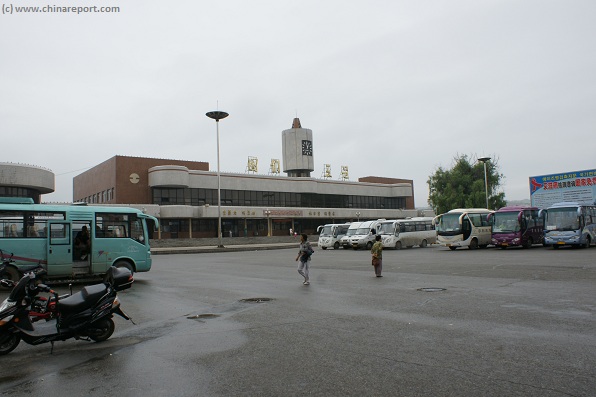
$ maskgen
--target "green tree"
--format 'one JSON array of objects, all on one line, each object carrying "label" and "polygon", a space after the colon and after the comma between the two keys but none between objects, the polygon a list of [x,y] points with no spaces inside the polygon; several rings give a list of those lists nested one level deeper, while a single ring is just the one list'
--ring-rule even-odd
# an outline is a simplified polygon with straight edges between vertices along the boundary
[{"label": "green tree", "polygon": [[[428,179],[429,193],[428,203],[437,214],[441,214],[455,208],[486,208],[484,164],[466,155],[459,155],[454,158],[452,169],[447,170],[439,166]],[[504,177],[499,171],[498,158],[486,162],[486,172],[488,183],[488,200],[490,209],[497,209],[506,205],[505,196],[501,189],[501,183]]]}]

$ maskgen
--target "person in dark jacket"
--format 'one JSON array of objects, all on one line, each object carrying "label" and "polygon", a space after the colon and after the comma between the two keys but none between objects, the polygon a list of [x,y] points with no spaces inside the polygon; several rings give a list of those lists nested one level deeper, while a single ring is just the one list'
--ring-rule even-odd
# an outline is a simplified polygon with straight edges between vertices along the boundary
[{"label": "person in dark jacket", "polygon": [[299,265],[297,270],[304,278],[303,285],[309,285],[309,268],[311,259],[311,255],[313,251],[311,244],[307,240],[307,234],[301,234],[301,239],[299,251],[297,256],[296,261],[300,260]]}]

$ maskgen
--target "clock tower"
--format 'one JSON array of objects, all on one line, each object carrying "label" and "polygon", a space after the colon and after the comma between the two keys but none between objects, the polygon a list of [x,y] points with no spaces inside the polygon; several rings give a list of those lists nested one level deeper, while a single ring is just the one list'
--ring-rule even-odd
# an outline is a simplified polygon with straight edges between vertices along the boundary
[{"label": "clock tower", "polygon": [[314,170],[313,143],[312,134],[312,130],[303,128],[302,129],[299,118],[294,118],[291,129],[284,130],[282,133],[283,157],[283,172],[287,173],[287,177],[310,177],[310,173]]}]

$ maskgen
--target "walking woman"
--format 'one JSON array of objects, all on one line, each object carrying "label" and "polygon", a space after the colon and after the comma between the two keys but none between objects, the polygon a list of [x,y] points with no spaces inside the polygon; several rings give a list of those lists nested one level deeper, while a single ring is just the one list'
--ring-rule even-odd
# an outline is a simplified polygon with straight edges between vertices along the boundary
[{"label": "walking woman", "polygon": [[304,278],[303,285],[309,285],[309,267],[311,259],[311,254],[314,252],[311,245],[307,240],[307,234],[301,234],[301,238],[300,247],[296,261],[300,260],[299,265],[297,270]]},{"label": "walking woman", "polygon": [[382,252],[383,248],[380,235],[376,235],[376,241],[371,249],[372,259],[372,264],[377,278],[378,277],[382,277]]}]

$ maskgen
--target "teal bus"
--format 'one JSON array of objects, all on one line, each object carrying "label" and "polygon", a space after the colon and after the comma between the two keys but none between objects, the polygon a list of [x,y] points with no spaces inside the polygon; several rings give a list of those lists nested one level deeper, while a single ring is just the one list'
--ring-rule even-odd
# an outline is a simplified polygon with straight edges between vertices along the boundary
[{"label": "teal bus", "polygon": [[[158,220],[134,208],[113,206],[94,206],[82,204],[34,204],[32,199],[0,197],[0,249],[4,260],[12,255],[12,264],[5,270],[10,279],[17,280],[20,276],[19,268],[39,264],[47,271],[46,279],[68,279],[73,280],[104,275],[110,266],[125,267],[134,272],[145,272],[151,269],[152,262],[149,241],[154,229],[158,227]],[[78,238],[85,229],[88,237]]]}]

